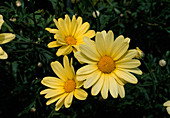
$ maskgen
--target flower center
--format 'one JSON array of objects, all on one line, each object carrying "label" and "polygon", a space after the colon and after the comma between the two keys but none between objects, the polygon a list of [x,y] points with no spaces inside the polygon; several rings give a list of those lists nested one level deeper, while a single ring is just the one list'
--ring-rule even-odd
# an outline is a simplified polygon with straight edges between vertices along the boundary
[{"label": "flower center", "polygon": [[112,72],[115,68],[115,64],[112,58],[108,56],[105,56],[101,57],[101,58],[98,63],[98,66],[99,70],[103,72],[104,73],[108,73]]},{"label": "flower center", "polygon": [[67,93],[71,92],[75,89],[76,85],[75,81],[73,80],[67,80],[64,85],[64,88]]},{"label": "flower center", "polygon": [[65,39],[66,43],[70,45],[76,45],[77,42],[74,37],[70,36],[66,36]]}]

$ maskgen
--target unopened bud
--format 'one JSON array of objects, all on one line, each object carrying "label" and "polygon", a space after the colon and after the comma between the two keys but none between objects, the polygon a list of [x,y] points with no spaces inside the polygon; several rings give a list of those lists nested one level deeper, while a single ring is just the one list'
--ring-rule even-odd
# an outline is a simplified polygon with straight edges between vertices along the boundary
[{"label": "unopened bud", "polygon": [[39,68],[42,67],[42,63],[40,62],[38,62],[38,66]]},{"label": "unopened bud", "polygon": [[18,0],[16,2],[16,6],[19,7],[22,5],[20,1]]},{"label": "unopened bud", "polygon": [[31,112],[35,112],[36,110],[34,107],[30,109]]},{"label": "unopened bud", "polygon": [[98,11],[94,12],[96,11],[93,11],[93,17],[96,18],[96,13],[98,17],[100,14],[100,12]]},{"label": "unopened bud", "polygon": [[166,65],[166,61],[163,59],[162,58],[159,62],[159,64],[162,68],[163,67]]},{"label": "unopened bud", "polygon": [[139,59],[143,58],[144,56],[144,55],[143,51],[138,48],[140,47],[136,47],[137,53],[136,58]]}]

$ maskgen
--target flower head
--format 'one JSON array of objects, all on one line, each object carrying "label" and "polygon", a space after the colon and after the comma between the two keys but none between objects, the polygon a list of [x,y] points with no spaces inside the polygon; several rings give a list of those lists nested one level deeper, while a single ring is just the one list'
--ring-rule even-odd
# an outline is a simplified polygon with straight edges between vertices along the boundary
[{"label": "flower head", "polygon": [[106,31],[98,32],[97,33],[95,39],[95,41],[89,39],[89,38],[85,37],[84,40],[85,44],[81,44],[79,47],[80,51],[75,52],[75,57],[81,62],[89,64],[77,70],[77,80],[80,81],[84,81],[84,88],[88,88],[92,86],[91,93],[93,95],[97,95],[101,90],[101,95],[105,100],[108,96],[108,90],[112,96],[112,97],[117,98],[119,94],[122,99],[125,95],[124,85],[128,82],[134,84],[136,84],[138,80],[135,76],[130,73],[140,74],[141,76],[142,72],[140,69],[136,68],[141,64],[139,60],[135,59],[133,59],[136,55],[138,50],[134,49],[128,50],[130,39],[128,38],[124,38],[122,35],[118,37],[114,41],[114,36],[112,31],[109,31],[107,34]]},{"label": "flower head", "polygon": [[[11,33],[1,33],[0,36],[0,44],[4,44],[9,42],[15,38],[15,35]],[[0,59],[7,59],[8,57],[7,53],[0,47]],[[2,25],[4,22],[3,17],[4,16],[0,15],[0,30]]]},{"label": "flower head", "polygon": [[58,29],[56,29],[46,28],[46,30],[50,32],[55,34],[54,37],[56,40],[49,43],[48,46],[50,48],[57,47],[61,46],[58,50],[56,54],[57,56],[70,54],[73,50],[74,52],[78,50],[79,50],[78,47],[80,44],[83,44],[83,37],[86,37],[84,36],[91,38],[95,36],[95,31],[93,30],[88,30],[90,26],[88,22],[86,22],[82,24],[82,18],[80,17],[76,18],[74,15],[71,21],[70,18],[68,15],[65,15],[65,19],[59,18],[58,21],[55,19],[53,19],[53,20],[55,24]]},{"label": "flower head", "polygon": [[44,77],[41,83],[49,88],[44,90],[39,93],[42,94],[46,94],[45,97],[46,98],[52,98],[48,100],[46,104],[48,105],[56,101],[57,101],[55,110],[57,111],[62,107],[63,103],[67,109],[68,108],[70,107],[74,96],[78,99],[81,100],[85,100],[87,96],[87,93],[79,87],[81,87],[83,83],[84,82],[78,82],[76,79],[76,77],[73,66],[72,65],[72,61],[70,64],[67,56],[64,56],[63,61],[64,65],[64,69],[62,66],[58,61],[52,62],[51,65],[52,69],[59,78],[53,77]]},{"label": "flower head", "polygon": [[166,108],[169,115],[170,115],[170,100],[169,100],[162,105],[166,107],[168,108]]}]

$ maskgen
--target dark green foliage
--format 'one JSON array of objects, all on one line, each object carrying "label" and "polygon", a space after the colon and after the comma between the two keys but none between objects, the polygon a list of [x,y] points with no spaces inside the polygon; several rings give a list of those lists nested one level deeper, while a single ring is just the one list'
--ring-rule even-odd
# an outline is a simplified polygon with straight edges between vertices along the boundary
[{"label": "dark green foliage", "polygon": [[[16,5],[15,0],[1,0],[0,5],[0,12],[3,16],[5,21],[0,32],[10,32],[16,34],[16,38],[8,44],[1,45],[8,54],[9,58],[6,60],[0,60],[0,117],[5,118],[13,118],[17,117],[24,118],[55,118],[53,117],[70,118],[74,117],[84,118],[100,117],[104,115],[109,118],[111,117],[118,118],[130,117],[141,118],[147,117],[148,118],[168,118],[169,116],[163,104],[165,102],[170,99],[170,69],[169,71],[170,61],[169,37],[170,29],[169,25],[170,15],[170,4],[169,0],[75,0],[75,4],[68,0],[48,0],[44,1],[38,0],[20,0],[22,4],[19,8]],[[75,14],[82,17],[84,22],[90,22],[90,28],[96,31],[108,30],[113,30],[115,37],[122,34],[126,37],[131,38],[130,49],[138,47],[145,52],[145,56],[141,61],[140,69],[143,71],[143,75],[137,77],[139,82],[135,85],[129,84],[125,85],[126,94],[124,99],[119,98],[114,99],[109,95],[108,100],[103,100],[99,95],[94,97],[90,95],[91,93],[90,89],[86,90],[89,94],[87,100],[83,101],[80,101],[74,98],[72,105],[69,109],[63,107],[57,112],[54,111],[54,104],[46,106],[45,102],[47,101],[44,97],[39,95],[39,92],[45,88],[41,83],[42,78],[46,76],[56,76],[51,69],[50,64],[52,61],[59,60],[62,64],[62,56],[58,57],[55,55],[57,48],[50,49],[46,47],[48,43],[54,40],[53,35],[49,33],[44,29],[47,27],[56,28],[53,22],[53,18],[64,18],[65,13],[71,17]],[[165,59],[167,63],[165,67],[159,66],[159,59]],[[92,17],[92,12],[96,10],[100,11],[100,16],[96,18]],[[74,57],[73,64],[76,70],[81,66]],[[17,21],[11,21],[14,17]],[[73,56],[72,52],[69,56],[69,58]],[[36,108],[35,112],[30,108]],[[38,66],[39,61],[42,65]]]}]

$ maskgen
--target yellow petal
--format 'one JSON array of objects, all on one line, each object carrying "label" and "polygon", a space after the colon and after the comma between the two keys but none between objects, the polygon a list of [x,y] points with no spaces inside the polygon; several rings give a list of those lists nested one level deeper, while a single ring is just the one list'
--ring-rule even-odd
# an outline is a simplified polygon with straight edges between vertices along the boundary
[{"label": "yellow petal", "polygon": [[111,74],[111,76],[115,79],[118,84],[122,85],[126,84],[121,80],[123,79],[118,78],[114,72],[114,70]]},{"label": "yellow petal", "polygon": [[56,21],[56,23],[58,28],[64,36],[67,36],[67,32],[66,31],[64,22],[62,18],[59,18],[57,23]]},{"label": "yellow petal", "polygon": [[85,100],[86,99],[88,95],[87,92],[82,89],[78,88],[80,89],[75,89],[74,94],[75,97],[80,100]]},{"label": "yellow petal", "polygon": [[67,79],[67,77],[65,71],[62,66],[58,61],[54,61],[56,62],[51,62],[51,67],[55,74],[64,81],[68,80]]},{"label": "yellow petal", "polygon": [[95,84],[100,77],[101,75],[101,71],[97,70],[90,74],[92,76],[88,76],[90,77],[88,78],[87,79],[84,83],[84,88],[86,88],[86,89],[90,87]]},{"label": "yellow petal", "polygon": [[96,64],[97,64],[97,61],[92,60],[86,56],[81,52],[78,51],[74,53],[75,58],[81,62],[83,63]]},{"label": "yellow petal", "polygon": [[133,84],[137,84],[138,81],[136,77],[130,73],[129,72],[117,69],[114,70],[114,71],[117,76],[122,79],[128,82]]},{"label": "yellow petal", "polygon": [[79,81],[83,81],[89,78],[89,75],[90,77],[92,73],[91,73],[87,75],[77,75],[77,80]]},{"label": "yellow petal", "polygon": [[48,31],[51,33],[56,33],[60,32],[56,29],[46,28],[44,29]]},{"label": "yellow petal", "polygon": [[7,59],[8,57],[7,53],[0,47],[0,59]]},{"label": "yellow petal", "polygon": [[125,69],[119,68],[117,69],[121,69],[121,70],[130,72],[140,75],[142,75],[142,71],[138,68],[132,68],[126,69],[128,68]]},{"label": "yellow petal", "polygon": [[106,36],[106,31],[104,29],[101,33],[103,35],[104,41]]},{"label": "yellow petal", "polygon": [[71,27],[71,22],[70,18],[66,13],[65,18],[65,22],[67,26],[69,34],[70,36],[72,34]]},{"label": "yellow petal", "polygon": [[104,74],[103,72],[100,78],[94,85],[91,90],[91,93],[94,97],[96,95],[100,92],[102,87],[103,87],[105,77],[104,79]]},{"label": "yellow petal", "polygon": [[59,48],[56,54],[57,56],[66,55],[70,54],[73,50],[73,48],[69,45],[65,46],[63,46]]},{"label": "yellow petal", "polygon": [[81,35],[80,34],[77,38],[77,41],[79,39],[83,39],[84,37],[93,38],[95,35],[95,31],[93,30],[88,30],[85,34]]},{"label": "yellow petal", "polygon": [[130,49],[132,50],[128,50],[120,59],[115,62],[118,63],[130,60],[136,56],[137,54],[137,50],[135,49]]},{"label": "yellow petal", "polygon": [[67,76],[67,78],[72,79],[74,78],[74,74],[72,69],[69,63],[68,57],[66,56],[64,56],[63,60],[65,72]]},{"label": "yellow petal", "polygon": [[170,107],[168,107],[166,108],[169,115],[170,115]]},{"label": "yellow petal", "polygon": [[57,41],[53,41],[48,44],[48,48],[52,48],[57,47],[62,45],[58,44],[57,45]]},{"label": "yellow petal", "polygon": [[77,75],[83,75],[91,73],[97,70],[98,69],[97,65],[86,65],[77,70]]},{"label": "yellow petal", "polygon": [[1,27],[4,22],[3,17],[4,16],[0,15],[0,29],[1,31]]},{"label": "yellow petal", "polygon": [[109,86],[110,94],[111,94],[113,98],[117,98],[118,96],[118,89],[117,84],[115,80],[116,79],[111,76],[109,76],[108,80],[109,78]]},{"label": "yellow petal", "polygon": [[105,40],[106,54],[107,55],[111,55],[111,50],[113,43],[114,39],[114,35],[112,31],[110,29],[106,35]]},{"label": "yellow petal", "polygon": [[46,103],[46,105],[51,105],[49,104],[53,103],[62,97],[64,94],[59,94],[61,95],[55,96],[49,99]]},{"label": "yellow petal", "polygon": [[101,94],[103,98],[103,99],[107,99],[108,95],[108,91],[109,87],[108,89],[109,85],[109,78],[107,77],[109,77],[106,73],[104,76],[104,82],[103,86],[101,90]]},{"label": "yellow petal", "polygon": [[75,17],[75,16],[74,14],[72,19],[71,26],[71,32],[72,32],[71,36],[74,36],[78,26],[77,21]]},{"label": "yellow petal", "polygon": [[124,98],[125,97],[125,93],[124,86],[122,86],[118,84],[117,83],[118,91],[118,92],[121,98]]},{"label": "yellow petal", "polygon": [[[120,47],[115,48],[116,51],[113,53],[112,51],[112,56],[114,60],[118,60],[119,58],[125,54],[125,52],[127,52],[128,47],[129,49],[129,45],[128,41],[125,41],[126,39],[124,39],[123,43],[120,43]],[[127,39],[127,40],[128,40],[129,39]],[[115,42],[116,42],[116,41],[115,40]],[[113,45],[114,47],[114,44]]]},{"label": "yellow petal", "polygon": [[57,88],[63,86],[64,86],[64,81],[61,80],[55,77],[44,77],[42,81],[41,82],[42,84],[48,87],[53,88]]},{"label": "yellow petal", "polygon": [[132,60],[121,62],[119,63],[115,62],[116,68],[136,68],[141,65],[140,61],[136,59],[132,59]]},{"label": "yellow petal", "polygon": [[45,96],[46,99],[49,98],[61,95],[62,93],[63,95],[65,91],[64,88],[62,89],[56,89],[58,90],[54,89],[51,89]]},{"label": "yellow petal", "polygon": [[90,59],[95,61],[99,61],[99,58],[101,58],[97,55],[99,54],[94,51],[90,49],[92,48],[90,48],[86,45],[81,44],[79,47],[79,48],[84,55],[85,55]]},{"label": "yellow petal", "polygon": [[55,105],[56,106],[55,110],[57,111],[61,108],[64,103],[64,101],[66,97],[68,94],[69,93],[64,93],[66,94],[62,94],[64,95],[59,99]]},{"label": "yellow petal", "polygon": [[0,36],[0,44],[4,44],[9,42],[15,38],[15,35],[11,33],[1,33]]},{"label": "yellow petal", "polygon": [[170,100],[169,100],[162,105],[164,106],[170,106]]},{"label": "yellow petal", "polygon": [[70,92],[66,98],[65,97],[64,104],[67,109],[68,108],[70,107],[73,99],[73,92],[71,92],[71,94]]},{"label": "yellow petal", "polygon": [[105,54],[105,48],[108,48],[106,47],[105,47],[105,43],[102,33],[98,32],[96,35],[95,39],[96,47],[101,56],[104,56]]}]

